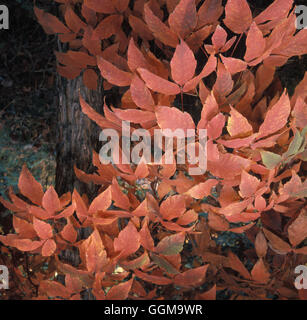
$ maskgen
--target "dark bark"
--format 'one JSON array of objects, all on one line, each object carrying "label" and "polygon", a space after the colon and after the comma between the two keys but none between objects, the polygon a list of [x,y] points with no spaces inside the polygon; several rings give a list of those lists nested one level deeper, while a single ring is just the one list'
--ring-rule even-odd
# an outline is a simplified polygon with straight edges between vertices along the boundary
[{"label": "dark bark", "polygon": [[68,80],[58,76],[58,122],[57,137],[56,160],[56,176],[55,187],[59,196],[68,191],[72,192],[75,188],[81,194],[85,193],[92,198],[97,188],[92,184],[87,184],[78,180],[74,172],[74,164],[80,169],[88,173],[93,172],[92,159],[92,149],[98,151],[99,135],[99,127],[82,112],[79,101],[79,92],[86,101],[97,111],[102,110],[103,100],[103,91],[101,83],[98,87],[98,91],[90,90],[83,85],[82,75],[72,80]]}]

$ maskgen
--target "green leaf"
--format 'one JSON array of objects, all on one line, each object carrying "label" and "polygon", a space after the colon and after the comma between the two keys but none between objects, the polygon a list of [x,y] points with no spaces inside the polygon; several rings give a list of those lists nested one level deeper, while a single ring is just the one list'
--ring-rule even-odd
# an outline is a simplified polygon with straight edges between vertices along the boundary
[{"label": "green leaf", "polygon": [[281,162],[282,158],[280,155],[267,151],[260,151],[262,159],[263,164],[270,170],[275,168]]}]

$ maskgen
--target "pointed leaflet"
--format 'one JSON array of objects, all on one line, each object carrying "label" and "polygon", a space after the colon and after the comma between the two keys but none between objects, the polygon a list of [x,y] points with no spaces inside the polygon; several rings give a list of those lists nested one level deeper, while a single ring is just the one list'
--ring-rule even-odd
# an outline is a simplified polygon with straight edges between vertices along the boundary
[{"label": "pointed leaflet", "polygon": [[127,55],[128,59],[128,63],[129,69],[133,72],[138,68],[143,68],[147,69],[148,68],[148,64],[143,54],[137,47],[134,42],[133,38],[131,38],[129,44]]},{"label": "pointed leaflet", "polygon": [[118,237],[114,239],[114,250],[120,252],[122,252],[121,253],[120,257],[123,258],[127,257],[132,254],[136,252],[139,249],[140,245],[140,236],[136,228],[130,220],[128,224],[119,234]]},{"label": "pointed leaflet", "polygon": [[239,188],[240,188],[240,194],[243,198],[247,198],[253,196],[257,190],[260,183],[260,181],[255,177],[251,175],[244,170],[243,169],[241,176],[241,180]]},{"label": "pointed leaflet", "polygon": [[227,231],[229,228],[230,227],[228,221],[221,215],[209,211],[208,216],[208,223],[211,229],[218,231]]},{"label": "pointed leaflet", "polygon": [[139,233],[140,237],[140,241],[142,246],[147,250],[149,251],[153,251],[154,249],[154,242],[150,233],[150,231],[148,227],[148,224],[147,219],[145,219],[142,228]]},{"label": "pointed leaflet", "polygon": [[53,239],[49,239],[43,244],[42,249],[42,256],[50,256],[55,252],[56,248],[56,244],[54,240]]},{"label": "pointed leaflet", "polygon": [[263,258],[266,255],[268,247],[267,242],[264,236],[262,231],[259,231],[256,237],[255,242],[255,247],[257,255],[259,258]]},{"label": "pointed leaflet", "polygon": [[131,83],[130,90],[131,96],[133,101],[136,105],[142,109],[148,110],[149,111],[153,111],[154,107],[155,104],[152,96],[150,91],[146,86],[144,82],[136,75],[134,75],[134,76]]},{"label": "pointed leaflet", "polygon": [[99,56],[97,58],[99,70],[100,70],[102,76],[110,83],[119,86],[129,86],[131,82],[132,76],[132,74],[121,70],[106,60]]},{"label": "pointed leaflet", "polygon": [[221,113],[219,113],[210,120],[207,127],[207,135],[209,139],[214,140],[220,137],[225,124],[226,120],[225,116]]},{"label": "pointed leaflet", "polygon": [[198,28],[205,25],[210,24],[214,24],[218,20],[222,13],[223,13],[224,9],[222,5],[222,0],[206,0],[201,6],[198,11],[198,22],[197,26]]},{"label": "pointed leaflet", "polygon": [[123,20],[123,16],[121,15],[111,15],[102,20],[94,30],[92,34],[92,40],[103,40],[108,38],[115,34],[117,34],[121,27]]},{"label": "pointed leaflet", "polygon": [[38,21],[42,26],[44,30],[47,34],[53,34],[57,33],[62,34],[70,33],[70,30],[56,17],[34,6],[34,12],[38,20]]},{"label": "pointed leaflet", "polygon": [[275,104],[270,108],[266,114],[264,121],[260,127],[259,130],[259,134],[258,138],[261,138],[269,135],[279,130],[285,126],[287,122],[291,109],[290,102],[288,94],[287,94],[285,90],[284,92],[276,104]]},{"label": "pointed leaflet", "polygon": [[257,58],[261,57],[265,49],[265,47],[266,43],[262,33],[258,27],[257,26],[255,22],[253,22],[248,32],[246,42],[246,52],[244,58],[245,61],[249,62]]},{"label": "pointed leaflet", "polygon": [[178,36],[184,39],[189,34],[195,29],[197,22],[197,16],[196,9],[195,0],[180,0],[179,4],[176,7],[173,12],[169,15],[168,22],[170,26],[172,31],[176,32]]},{"label": "pointed leaflet", "polygon": [[232,75],[242,71],[246,70],[247,66],[247,63],[244,61],[243,60],[230,57],[224,57],[224,56],[220,54],[222,61],[226,68],[230,73]]},{"label": "pointed leaflet", "polygon": [[219,62],[218,65],[217,76],[216,81],[213,87],[213,89],[214,93],[218,95],[220,98],[224,98],[226,96],[232,91],[234,83],[232,79],[230,72],[225,68],[224,64]]},{"label": "pointed leaflet", "polygon": [[290,243],[291,241],[292,246],[296,246],[302,242],[306,237],[307,239],[307,210],[303,209],[297,218],[292,223],[288,228],[288,232]]},{"label": "pointed leaflet", "polygon": [[230,116],[228,119],[227,129],[231,137],[239,138],[245,137],[249,135],[253,132],[253,129],[246,118],[240,113],[235,109],[231,106]]},{"label": "pointed leaflet", "polygon": [[178,85],[156,75],[146,69],[140,68],[136,69],[140,75],[145,82],[148,87],[152,90],[166,95],[175,95],[180,93],[180,89]]},{"label": "pointed leaflet", "polygon": [[197,184],[199,185],[194,186],[186,192],[186,194],[196,199],[203,199],[203,198],[208,196],[212,194],[211,193],[212,188],[218,184],[218,180],[212,179],[208,179],[207,181]]},{"label": "pointed leaflet", "polygon": [[43,191],[42,187],[35,179],[27,168],[26,165],[23,165],[21,173],[19,179],[18,183],[18,187],[21,193],[26,197],[31,200],[34,204],[41,205],[41,202],[44,194]]},{"label": "pointed leaflet", "polygon": [[188,270],[180,274],[175,276],[174,280],[174,284],[181,287],[189,287],[200,286],[205,280],[206,273],[208,268],[209,264],[190,270]]},{"label": "pointed leaflet", "polygon": [[171,220],[179,217],[186,211],[185,200],[184,196],[180,195],[169,196],[165,201],[164,200],[160,206],[160,212],[164,220]]},{"label": "pointed leaflet", "polygon": [[273,250],[281,254],[285,254],[292,250],[291,249],[290,245],[274,234],[268,230],[264,228],[263,227],[263,231],[271,246]]},{"label": "pointed leaflet", "polygon": [[106,296],[106,300],[126,300],[128,297],[134,279],[133,278],[129,280],[114,286],[109,290]]},{"label": "pointed leaflet", "polygon": [[158,124],[161,129],[170,129],[174,131],[174,130],[179,129],[184,130],[185,133],[187,129],[195,129],[195,125],[193,120],[190,114],[186,112],[182,112],[178,109],[174,107],[170,108],[165,106],[161,106],[156,108],[156,115]]},{"label": "pointed leaflet", "polygon": [[70,243],[75,243],[77,239],[77,232],[74,227],[71,223],[67,223],[61,232],[61,236],[67,241],[72,242]]},{"label": "pointed leaflet", "polygon": [[107,187],[109,188],[103,192],[94,199],[91,204],[88,210],[89,215],[90,214],[93,214],[97,212],[103,212],[107,210],[110,206],[112,202],[112,198],[111,187]]},{"label": "pointed leaflet", "polygon": [[114,205],[122,209],[129,210],[130,208],[130,203],[129,199],[127,195],[122,192],[124,191],[121,190],[116,178],[114,177],[113,179],[111,188],[112,192],[112,200],[114,201]]},{"label": "pointed leaflet", "polygon": [[215,50],[217,51],[225,45],[227,37],[227,32],[219,25],[218,25],[215,30],[214,34],[212,36],[212,43],[214,47]]},{"label": "pointed leaflet", "polygon": [[38,236],[43,240],[47,239],[52,238],[53,234],[53,231],[51,225],[43,221],[39,220],[34,217],[33,220],[33,226]]},{"label": "pointed leaflet", "polygon": [[18,237],[31,239],[37,236],[32,224],[25,220],[17,217],[16,215],[13,215],[13,225],[15,232],[20,236]]},{"label": "pointed leaflet", "polygon": [[71,293],[67,288],[60,283],[56,281],[48,280],[44,280],[39,283],[39,291],[43,293],[48,295],[49,298],[53,297],[53,298],[57,297],[61,297],[62,298],[67,299],[70,297]]},{"label": "pointed leaflet", "polygon": [[173,235],[164,237],[158,244],[156,248],[155,247],[155,252],[158,253],[168,256],[169,255],[174,255],[179,253],[182,251],[185,239],[185,234],[186,233],[182,232]]},{"label": "pointed leaflet", "polygon": [[178,43],[178,39],[177,35],[164,24],[158,17],[154,15],[149,6],[149,2],[144,5],[144,18],[146,23],[148,27],[155,37],[159,40],[164,44],[175,48]]},{"label": "pointed leaflet", "polygon": [[61,209],[61,206],[60,201],[56,192],[52,185],[50,186],[43,196],[42,203],[43,208],[47,211],[50,216],[55,214],[55,213]]},{"label": "pointed leaflet", "polygon": [[252,22],[252,14],[249,6],[246,0],[228,0],[226,5],[225,8],[225,18],[223,21],[226,26],[235,33],[239,34],[245,32],[250,26]]},{"label": "pointed leaflet", "polygon": [[150,275],[146,273],[142,272],[138,270],[135,270],[134,272],[137,277],[145,281],[153,284],[162,285],[168,285],[172,283],[174,281],[170,279],[165,277],[153,275]]},{"label": "pointed leaflet", "polygon": [[196,61],[193,53],[185,42],[181,40],[179,45],[177,45],[174,55],[170,63],[172,76],[173,80],[178,84],[182,86],[193,77],[195,72],[196,66]]},{"label": "pointed leaflet", "polygon": [[264,264],[262,258],[260,258],[254,266],[251,272],[252,279],[260,283],[267,283],[270,278],[270,274]]},{"label": "pointed leaflet", "polygon": [[116,11],[113,3],[112,0],[85,0],[84,3],[85,6],[95,11],[96,12],[108,14],[113,13],[117,12]]},{"label": "pointed leaflet", "polygon": [[150,121],[155,121],[156,117],[154,112],[146,111],[134,109],[126,109],[128,110],[117,109],[113,108],[114,112],[119,119],[124,121],[128,121],[134,123],[142,123]]},{"label": "pointed leaflet", "polygon": [[86,24],[79,18],[71,7],[70,5],[67,5],[65,12],[65,20],[67,25],[73,32],[78,33],[82,27],[83,30],[84,29],[86,28]]},{"label": "pointed leaflet", "polygon": [[242,276],[246,279],[250,279],[251,278],[250,274],[244,265],[238,257],[239,256],[235,255],[232,251],[229,251],[228,254],[227,264],[226,266],[238,272]]},{"label": "pointed leaflet", "polygon": [[287,16],[293,4],[293,0],[276,0],[257,16],[254,20],[258,25],[264,23],[264,22],[277,19],[281,21],[281,20]]}]

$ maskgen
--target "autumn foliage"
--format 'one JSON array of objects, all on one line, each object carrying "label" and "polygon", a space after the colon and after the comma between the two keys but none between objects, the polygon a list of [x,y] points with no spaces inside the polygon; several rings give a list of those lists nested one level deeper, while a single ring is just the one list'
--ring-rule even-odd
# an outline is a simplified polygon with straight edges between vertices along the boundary
[{"label": "autumn foliage", "polygon": [[[9,254],[9,247],[27,253],[28,269],[21,272],[16,263],[11,269],[17,278],[25,299],[82,299],[89,296],[99,299],[215,299],[217,293],[226,290],[230,299],[307,299],[307,291],[294,288],[294,267],[307,263],[307,181],[305,175],[307,168],[307,72],[291,97],[283,87],[275,70],[286,64],[289,58],[307,54],[307,30],[296,30],[292,0],[276,0],[261,13],[254,14],[246,0],[228,0],[224,8],[221,0],[82,0],[57,0],[63,17],[58,18],[35,7],[35,15],[47,34],[55,34],[70,47],[67,52],[56,52],[58,74],[69,79],[82,75],[84,84],[92,90],[98,89],[98,78],[102,76],[104,91],[116,87],[121,95],[120,106],[104,105],[100,115],[80,96],[82,111],[102,128],[113,128],[121,134],[122,120],[131,121],[131,129],[144,128],[153,134],[153,129],[207,129],[207,173],[190,177],[187,172],[191,165],[141,163],[137,165],[117,164],[102,164],[97,153],[93,151],[93,163],[97,170],[92,175],[75,168],[78,179],[101,186],[99,193],[91,202],[77,191],[59,196],[51,185],[45,192],[24,165],[19,180],[20,197],[9,191],[11,202],[1,198],[2,204],[13,212],[14,233],[0,236],[3,257]],[[236,253],[217,244],[215,238],[226,232],[246,235],[252,245]],[[185,96],[192,97],[202,105],[190,114],[183,103]],[[74,265],[68,264],[64,257],[70,252],[78,253],[79,261]]]}]

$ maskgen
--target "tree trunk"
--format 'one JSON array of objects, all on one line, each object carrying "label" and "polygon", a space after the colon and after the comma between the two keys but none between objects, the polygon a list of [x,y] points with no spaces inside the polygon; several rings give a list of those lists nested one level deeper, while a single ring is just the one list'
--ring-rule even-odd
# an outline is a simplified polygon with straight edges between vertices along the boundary
[{"label": "tree trunk", "polygon": [[79,101],[79,92],[86,101],[97,111],[102,110],[103,100],[103,90],[100,82],[98,86],[98,91],[90,90],[83,85],[82,75],[72,80],[65,79],[57,75],[58,99],[58,123],[57,136],[56,159],[56,172],[55,187],[58,194],[61,195],[67,192],[71,192],[75,189],[81,194],[86,193],[91,200],[97,190],[96,186],[92,184],[87,184],[78,180],[74,172],[74,164],[78,168],[88,173],[93,172],[92,159],[92,149],[98,151],[99,133],[99,127],[82,112]]}]

